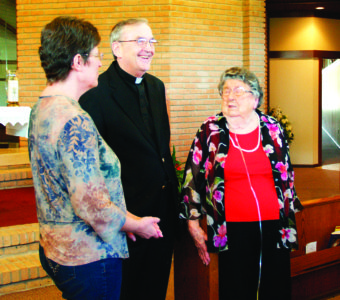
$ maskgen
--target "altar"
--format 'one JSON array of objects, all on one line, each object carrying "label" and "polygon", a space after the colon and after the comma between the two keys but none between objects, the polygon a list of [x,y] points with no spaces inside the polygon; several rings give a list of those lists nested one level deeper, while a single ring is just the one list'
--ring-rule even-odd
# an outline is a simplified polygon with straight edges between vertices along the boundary
[{"label": "altar", "polygon": [[26,106],[19,106],[17,107],[0,107],[0,124],[6,127],[6,134],[13,136],[23,137],[27,138],[28,136],[29,117],[30,117],[31,108]]}]

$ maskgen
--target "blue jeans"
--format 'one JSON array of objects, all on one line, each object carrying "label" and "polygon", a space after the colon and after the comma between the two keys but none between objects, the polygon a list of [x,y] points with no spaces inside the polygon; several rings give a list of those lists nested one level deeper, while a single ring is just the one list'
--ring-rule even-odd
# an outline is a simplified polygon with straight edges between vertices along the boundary
[{"label": "blue jeans", "polygon": [[118,258],[109,258],[83,265],[75,266],[64,266],[56,263],[45,256],[43,248],[40,245],[39,250],[40,260],[43,268],[50,277],[61,292],[64,299],[75,300],[100,300],[118,300],[120,296],[122,265],[122,259]]}]

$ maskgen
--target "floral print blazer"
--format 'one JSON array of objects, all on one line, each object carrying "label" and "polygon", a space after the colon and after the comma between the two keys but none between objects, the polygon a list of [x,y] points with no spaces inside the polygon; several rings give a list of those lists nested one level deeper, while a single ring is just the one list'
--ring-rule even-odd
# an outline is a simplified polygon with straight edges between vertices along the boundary
[{"label": "floral print blazer", "polygon": [[[207,215],[207,231],[208,237],[207,246],[209,252],[216,252],[228,250],[227,225],[224,208],[224,166],[229,147],[229,132],[226,118],[220,113],[207,119],[199,129],[193,142],[189,153],[185,168],[180,204],[180,218],[190,220],[202,219],[203,215]],[[278,248],[297,248],[297,235],[295,221],[295,211],[303,208],[295,192],[294,183],[294,172],[290,161],[288,144],[283,134],[283,130],[277,120],[256,110],[260,120],[262,146],[270,161],[272,169],[275,187],[280,208],[280,229],[278,233],[277,244]]]},{"label": "floral print blazer", "polygon": [[128,258],[128,251],[125,232],[120,231],[126,219],[126,207],[120,177],[120,164],[118,159],[99,134],[90,116],[79,106],[78,102],[63,96],[52,96],[50,97],[40,97],[31,112],[29,128],[29,151],[35,192],[40,233],[40,243],[43,248],[47,257],[60,264],[70,266],[80,265],[107,258]]}]

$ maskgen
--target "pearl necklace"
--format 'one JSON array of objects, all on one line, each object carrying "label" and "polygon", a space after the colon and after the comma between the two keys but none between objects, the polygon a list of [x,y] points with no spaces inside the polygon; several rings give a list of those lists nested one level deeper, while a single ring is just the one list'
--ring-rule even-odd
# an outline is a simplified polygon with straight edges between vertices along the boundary
[{"label": "pearl necklace", "polygon": [[[231,135],[229,134],[231,142],[232,142],[233,146],[241,151],[249,153],[254,152],[259,148],[260,142],[260,125],[258,125],[258,140],[257,144],[254,148],[249,150],[241,148],[241,147],[238,140],[237,135],[235,132],[235,136],[237,144],[237,146],[233,139]],[[258,119],[259,121],[259,118],[257,114]]]}]

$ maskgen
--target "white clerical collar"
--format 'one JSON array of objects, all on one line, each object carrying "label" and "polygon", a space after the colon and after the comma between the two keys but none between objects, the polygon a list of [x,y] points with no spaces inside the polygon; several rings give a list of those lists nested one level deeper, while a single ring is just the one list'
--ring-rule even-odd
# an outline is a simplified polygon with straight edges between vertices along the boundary
[{"label": "white clerical collar", "polygon": [[143,78],[141,77],[136,77],[135,82],[135,84],[140,84],[142,82]]}]

